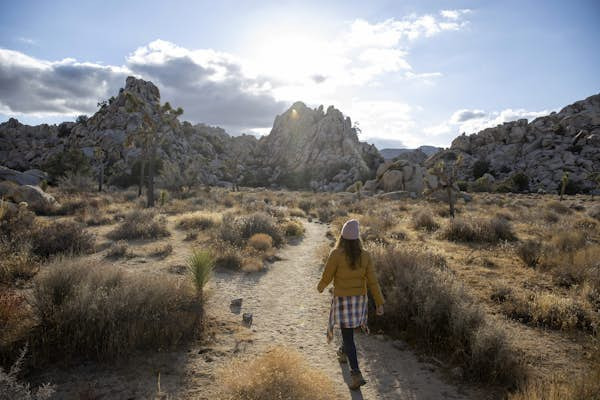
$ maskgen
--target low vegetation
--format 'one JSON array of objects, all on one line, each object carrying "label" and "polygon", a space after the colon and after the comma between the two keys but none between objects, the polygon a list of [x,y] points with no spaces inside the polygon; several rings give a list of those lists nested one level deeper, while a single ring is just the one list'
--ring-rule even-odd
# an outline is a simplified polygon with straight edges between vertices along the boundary
[{"label": "low vegetation", "polygon": [[296,351],[288,348],[276,347],[258,357],[248,360],[237,360],[221,370],[219,382],[222,386],[222,399],[235,400],[293,399],[298,400],[333,400],[339,397],[335,394],[333,382],[326,375],[311,367],[305,359]]},{"label": "low vegetation", "polygon": [[162,218],[158,217],[155,211],[151,210],[134,210],[125,216],[123,221],[119,225],[119,226],[109,233],[109,238],[116,240],[149,239],[155,239],[171,235],[166,225],[166,221]]},{"label": "low vegetation", "polygon": [[78,357],[107,360],[124,357],[136,350],[169,348],[195,335],[199,326],[201,302],[189,283],[171,278],[127,272],[108,264],[95,263],[79,258],[60,258],[48,265],[34,280],[32,308],[39,325],[31,338],[35,350],[33,355],[37,361]]}]

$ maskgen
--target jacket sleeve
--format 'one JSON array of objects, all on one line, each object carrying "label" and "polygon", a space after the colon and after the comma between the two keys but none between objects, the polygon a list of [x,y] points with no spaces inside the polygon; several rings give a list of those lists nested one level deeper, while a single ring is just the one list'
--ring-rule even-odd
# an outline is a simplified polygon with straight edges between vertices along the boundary
[{"label": "jacket sleeve", "polygon": [[367,280],[367,285],[372,295],[377,306],[384,304],[384,299],[378,282],[373,263],[373,261],[370,255],[368,255],[366,276]]},{"label": "jacket sleeve", "polygon": [[337,259],[336,255],[335,250],[332,250],[329,255],[320,281],[317,288],[320,293],[330,284],[334,277],[337,267]]}]

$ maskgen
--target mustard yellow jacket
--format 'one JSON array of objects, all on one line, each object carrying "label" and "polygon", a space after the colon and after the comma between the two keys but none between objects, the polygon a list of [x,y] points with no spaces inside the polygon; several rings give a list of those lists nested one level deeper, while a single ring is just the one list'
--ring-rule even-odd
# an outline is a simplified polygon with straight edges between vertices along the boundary
[{"label": "mustard yellow jacket", "polygon": [[361,254],[360,261],[356,269],[352,269],[348,259],[345,254],[343,249],[339,248],[334,248],[330,253],[324,269],[322,277],[317,287],[319,292],[322,292],[329,284],[333,280],[335,296],[346,296],[363,295],[367,294],[367,288],[369,289],[375,301],[376,305],[381,305],[385,303],[377,279],[374,268],[372,257],[367,251],[363,250]]}]

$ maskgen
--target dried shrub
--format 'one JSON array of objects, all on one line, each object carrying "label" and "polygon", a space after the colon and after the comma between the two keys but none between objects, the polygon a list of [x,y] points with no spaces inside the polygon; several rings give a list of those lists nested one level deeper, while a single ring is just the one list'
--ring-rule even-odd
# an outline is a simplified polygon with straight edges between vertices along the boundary
[{"label": "dried shrub", "polygon": [[264,269],[264,264],[261,258],[259,258],[251,256],[245,256],[247,257],[243,257],[242,262],[241,270],[248,273],[260,271]]},{"label": "dried shrub", "polygon": [[440,353],[446,353],[451,349],[453,360],[464,368],[466,377],[472,380],[514,386],[522,379],[523,373],[516,351],[510,347],[505,333],[500,326],[487,318],[483,309],[475,304],[447,268],[443,258],[434,254],[387,247],[374,250],[374,260],[378,268],[378,274],[383,291],[386,295],[386,313],[374,321],[390,333],[407,336],[428,350]]},{"label": "dried shrub", "polygon": [[128,246],[127,242],[123,240],[118,240],[120,241],[113,242],[107,251],[106,256],[106,257],[113,258],[119,258],[123,257],[127,254],[128,250]]},{"label": "dried shrub", "polygon": [[298,202],[298,207],[302,210],[307,214],[309,214],[311,210],[315,207],[314,202],[309,200],[302,200]]},{"label": "dried shrub", "polygon": [[560,215],[571,214],[572,210],[567,206],[563,203],[558,201],[551,201],[546,204],[546,208]]},{"label": "dried shrub", "polygon": [[253,359],[247,360],[236,360],[219,371],[219,379],[222,390],[221,398],[225,400],[253,400],[276,399],[312,400],[333,400],[338,398],[333,382],[323,373],[311,367],[307,361],[296,351],[288,348],[276,347]]},{"label": "dried shrub", "polygon": [[136,350],[168,348],[194,336],[198,329],[202,306],[190,282],[168,277],[125,272],[112,265],[75,258],[62,258],[55,261],[35,277],[32,306],[39,324],[36,335],[33,339],[36,357],[43,359],[69,358],[74,356],[92,359],[114,359],[126,356]]},{"label": "dried shrub", "polygon": [[27,347],[25,347],[15,362],[6,373],[2,367],[0,367],[0,400],[50,400],[55,392],[55,387],[49,384],[44,384],[33,391],[28,383],[19,382],[18,378],[21,373],[22,366],[27,349]]},{"label": "dried shrub", "polygon": [[428,210],[416,210],[412,215],[412,224],[415,229],[420,230],[424,230],[429,232],[433,232],[439,228],[439,224],[435,220],[433,214]]},{"label": "dried shrub", "polygon": [[19,279],[28,280],[38,271],[38,261],[30,254],[30,247],[29,243],[20,241],[14,242],[9,241],[0,237],[0,283],[11,283]]},{"label": "dried shrub", "polygon": [[586,240],[585,236],[582,232],[578,231],[563,231],[554,235],[551,240],[551,244],[552,248],[557,250],[561,252],[572,252],[577,250],[581,248],[586,245]]},{"label": "dried shrub", "polygon": [[302,218],[306,217],[306,212],[300,208],[293,208],[289,210],[289,215],[292,217]]},{"label": "dried shrub", "polygon": [[187,230],[204,230],[212,228],[217,225],[217,221],[213,217],[202,215],[197,216],[185,217],[178,222],[177,227]]},{"label": "dried shrub", "polygon": [[78,221],[83,223],[88,226],[98,226],[110,224],[112,221],[111,217],[103,213],[100,209],[88,207],[84,209],[82,214],[77,218]]},{"label": "dried shrub", "polygon": [[600,205],[595,205],[591,207],[590,208],[588,211],[588,215],[592,218],[597,219],[595,220],[600,220]]},{"label": "dried shrub", "polygon": [[508,241],[512,241],[516,239],[509,221],[502,218],[494,217],[490,219],[479,218],[481,219],[455,219],[450,221],[442,233],[442,237],[448,240],[460,242],[489,243],[493,244],[503,240]]},{"label": "dried shrub", "polygon": [[151,256],[160,258],[164,258],[171,254],[173,251],[173,246],[169,243],[165,243],[167,244],[160,245],[152,249],[150,253]]},{"label": "dried shrub", "polygon": [[114,240],[151,239],[155,239],[168,236],[171,234],[167,228],[166,222],[163,218],[159,218],[154,210],[134,210],[125,216],[124,220],[119,225],[119,226],[109,233],[108,237]]},{"label": "dried shrub", "polygon": [[261,233],[252,235],[248,241],[248,245],[257,250],[262,251],[266,251],[271,249],[273,244],[273,240],[269,235]]},{"label": "dried shrub", "polygon": [[526,240],[517,246],[516,250],[519,257],[527,266],[534,268],[538,265],[542,256],[542,245],[540,241],[534,240]]},{"label": "dried shrub", "polygon": [[243,246],[247,240],[255,234],[260,233],[268,234],[273,240],[273,244],[277,247],[281,246],[284,242],[284,237],[274,218],[262,212],[258,212],[245,216],[235,218],[230,214],[223,216],[223,222],[219,234],[220,239],[237,246]]},{"label": "dried shrub", "polygon": [[283,223],[282,229],[286,237],[300,237],[304,235],[305,231],[304,227],[301,222],[295,221],[287,221]]},{"label": "dried shrub", "polygon": [[32,251],[35,255],[46,258],[58,254],[70,253],[71,254],[83,254],[93,251],[95,240],[93,235],[85,231],[84,226],[79,223],[71,221],[59,221],[43,224],[38,224],[31,234]]},{"label": "dried shrub", "polygon": [[594,365],[591,371],[581,376],[575,377],[554,375],[548,378],[537,380],[531,380],[521,389],[517,392],[509,395],[507,400],[595,400],[600,399],[600,367]]}]

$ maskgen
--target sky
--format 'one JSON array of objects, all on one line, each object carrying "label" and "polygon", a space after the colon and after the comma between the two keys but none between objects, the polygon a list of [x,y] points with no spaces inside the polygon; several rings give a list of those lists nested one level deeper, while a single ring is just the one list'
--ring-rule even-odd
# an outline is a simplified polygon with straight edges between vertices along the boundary
[{"label": "sky", "polygon": [[284,1],[88,1],[0,1],[0,122],[12,117],[29,124],[68,122],[82,114],[91,115],[97,110],[97,103],[117,94],[130,74],[153,82],[160,88],[162,100],[184,108],[182,120],[221,126],[231,134],[268,134],[276,117],[298,100],[312,107],[333,105],[349,117],[360,130],[360,138],[381,148],[429,145],[448,147],[454,137],[520,118],[533,119],[600,92],[600,1],[418,1]]}]

